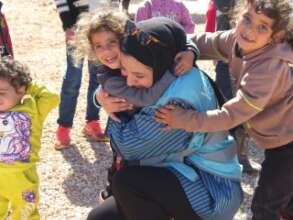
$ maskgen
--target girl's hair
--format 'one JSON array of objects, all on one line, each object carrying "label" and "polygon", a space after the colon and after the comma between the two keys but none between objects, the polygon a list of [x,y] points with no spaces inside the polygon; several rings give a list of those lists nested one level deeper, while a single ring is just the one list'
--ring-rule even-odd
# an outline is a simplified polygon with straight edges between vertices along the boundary
[{"label": "girl's hair", "polygon": [[273,33],[277,33],[279,31],[283,30],[286,32],[284,40],[288,42],[292,48],[293,50],[293,0],[248,0],[242,1],[244,0],[239,0],[235,8],[234,19],[235,20],[240,13],[244,11],[244,9],[250,6],[252,6],[255,8],[256,12],[261,13],[275,21],[274,22],[273,29]]},{"label": "girl's hair", "polygon": [[106,31],[108,32],[112,32],[116,35],[119,40],[122,38],[124,31],[126,22],[128,18],[126,14],[121,12],[106,9],[106,11],[99,8],[99,12],[92,14],[83,14],[78,21],[76,30],[75,39],[73,45],[75,48],[73,55],[77,63],[86,56],[88,56],[88,60],[98,61],[93,52],[91,38],[93,34]]},{"label": "girl's hair", "polygon": [[31,82],[32,80],[30,73],[27,67],[19,62],[15,60],[14,60],[10,57],[2,57],[0,61],[0,78],[1,80],[5,80],[10,83],[11,86],[17,91],[20,87],[25,86],[26,89]]}]

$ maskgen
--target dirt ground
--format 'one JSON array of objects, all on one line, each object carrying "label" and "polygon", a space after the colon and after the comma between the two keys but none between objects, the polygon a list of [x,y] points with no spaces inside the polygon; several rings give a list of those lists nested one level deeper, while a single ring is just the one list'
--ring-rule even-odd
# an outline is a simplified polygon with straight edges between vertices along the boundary
[{"label": "dirt ground", "polygon": [[[56,120],[58,116],[58,112],[56,108],[47,118],[43,133],[42,141],[41,160],[38,167],[41,183],[40,190],[41,194],[40,209],[42,219],[51,220],[79,220],[86,219],[87,214],[94,206],[98,205],[98,194],[105,184],[106,176],[106,168],[110,165],[111,157],[111,153],[108,144],[87,142],[81,133],[84,123],[86,100],[86,94],[88,77],[86,72],[85,72],[77,108],[72,135],[72,148],[65,151],[55,151],[53,147],[56,127]],[[27,64],[32,72],[33,78],[37,81],[41,82],[59,92],[66,66],[64,36],[61,23],[53,0],[3,0],[4,5],[4,9],[9,25],[14,48],[15,58]],[[235,219],[240,220],[248,219],[251,215],[249,209],[251,198],[256,182],[256,177],[244,175],[243,180],[243,185],[245,200]],[[196,32],[203,30],[204,14],[208,0],[189,0],[185,1],[192,14],[197,25]],[[200,67],[213,76],[213,64],[209,61],[199,62]],[[261,152],[252,148],[249,153],[254,162],[260,162],[262,158]],[[133,0],[129,12],[134,13],[140,0]],[[104,125],[106,120],[106,115],[103,111],[102,116],[102,121]]]}]

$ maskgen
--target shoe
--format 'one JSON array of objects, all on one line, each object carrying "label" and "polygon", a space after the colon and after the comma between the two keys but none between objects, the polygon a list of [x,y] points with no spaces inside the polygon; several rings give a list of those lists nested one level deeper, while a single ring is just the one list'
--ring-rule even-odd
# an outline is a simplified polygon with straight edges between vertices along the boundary
[{"label": "shoe", "polygon": [[58,150],[62,150],[70,147],[70,143],[71,141],[70,136],[70,132],[71,128],[59,126],[57,129],[56,134],[56,138],[55,149]]},{"label": "shoe", "polygon": [[101,128],[100,123],[98,120],[92,120],[87,122],[83,130],[83,132],[86,138],[90,141],[94,141],[105,142],[109,140],[109,139],[105,134]]},{"label": "shoe", "polygon": [[240,155],[239,158],[239,162],[243,167],[243,172],[250,175],[257,175],[260,171],[260,169],[253,166],[252,165],[250,161],[247,156],[248,155]]}]

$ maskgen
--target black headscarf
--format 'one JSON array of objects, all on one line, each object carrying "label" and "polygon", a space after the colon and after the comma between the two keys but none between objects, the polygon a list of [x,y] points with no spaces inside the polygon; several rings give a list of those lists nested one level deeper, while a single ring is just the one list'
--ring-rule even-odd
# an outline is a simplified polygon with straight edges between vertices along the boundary
[{"label": "black headscarf", "polygon": [[132,56],[142,63],[152,68],[154,72],[154,83],[158,81],[167,70],[173,71],[174,65],[174,58],[177,53],[186,49],[186,35],[184,29],[178,24],[176,22],[164,17],[154,17],[154,18],[143,21],[136,23],[136,26],[139,30],[149,34],[159,40],[162,44],[156,42],[152,42],[147,45],[142,45],[138,40],[137,36],[128,35],[124,36],[121,42],[121,48],[122,52]]}]

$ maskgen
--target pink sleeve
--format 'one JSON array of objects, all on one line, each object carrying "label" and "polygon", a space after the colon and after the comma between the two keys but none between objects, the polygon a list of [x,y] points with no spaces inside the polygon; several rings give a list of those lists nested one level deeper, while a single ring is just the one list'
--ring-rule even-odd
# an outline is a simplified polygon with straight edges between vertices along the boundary
[{"label": "pink sleeve", "polygon": [[194,30],[195,24],[191,15],[189,11],[186,7],[182,1],[181,6],[181,20],[180,24],[182,25],[186,32],[186,33],[190,34],[194,33]]},{"label": "pink sleeve", "polygon": [[151,3],[148,1],[147,0],[144,4],[144,6],[139,7],[135,16],[135,22],[138,22],[144,20],[150,19],[152,17],[151,8]]}]

